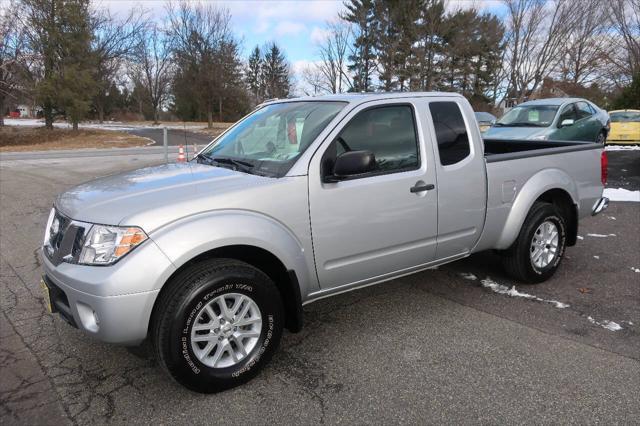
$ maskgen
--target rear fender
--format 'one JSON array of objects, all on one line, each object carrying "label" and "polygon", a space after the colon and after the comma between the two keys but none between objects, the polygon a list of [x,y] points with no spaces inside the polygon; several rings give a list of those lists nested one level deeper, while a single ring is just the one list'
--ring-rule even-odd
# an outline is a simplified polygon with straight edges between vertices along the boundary
[{"label": "rear fender", "polygon": [[506,249],[510,247],[516,239],[525,220],[528,213],[535,202],[541,195],[550,190],[557,189],[563,190],[569,194],[574,205],[577,205],[578,195],[577,188],[573,179],[565,172],[559,169],[545,169],[535,174],[526,181],[518,193],[505,223],[504,227],[495,247],[498,249]]}]

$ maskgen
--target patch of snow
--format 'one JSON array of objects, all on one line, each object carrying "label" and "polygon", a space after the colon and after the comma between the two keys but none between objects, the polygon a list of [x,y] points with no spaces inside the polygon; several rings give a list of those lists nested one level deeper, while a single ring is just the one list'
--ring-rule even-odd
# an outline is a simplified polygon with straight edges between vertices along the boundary
[{"label": "patch of snow", "polygon": [[616,220],[616,217],[611,216],[607,216],[608,218],[612,220]]},{"label": "patch of snow", "polygon": [[596,259],[600,259],[601,258],[597,255],[592,256]]},{"label": "patch of snow", "polygon": [[584,240],[584,237],[579,235],[577,236],[578,240]]},{"label": "patch of snow", "polygon": [[637,273],[640,273],[640,268],[631,267],[631,270]]},{"label": "patch of snow", "polygon": [[624,329],[617,323],[612,321],[606,320],[600,321],[602,322],[597,321],[589,315],[587,319],[592,323],[592,324],[601,326],[602,327],[611,331],[618,331]]},{"label": "patch of snow", "polygon": [[623,188],[605,188],[602,196],[609,198],[610,201],[633,202],[640,202],[640,190],[631,191]]},{"label": "patch of snow", "polygon": [[506,295],[510,297],[519,297],[539,302],[552,304],[554,307],[562,309],[569,307],[569,305],[555,300],[549,300],[543,299],[534,295],[518,291],[515,286],[510,287],[497,283],[488,277],[480,281],[483,287],[491,289],[495,293]]},{"label": "patch of snow", "polygon": [[605,238],[611,236],[616,236],[616,234],[603,234],[589,233],[586,235],[590,237]]},{"label": "patch of snow", "polygon": [[[91,129],[108,130],[128,131],[138,129],[161,129],[166,126],[169,129],[199,129],[203,127],[200,125],[184,125],[179,123],[156,125],[139,123],[133,124],[124,122],[112,121],[106,121],[102,123],[92,122],[83,122],[79,123],[79,128]],[[35,127],[44,126],[44,119],[15,119],[5,118],[4,124],[8,126],[27,127]],[[61,128],[72,128],[71,124],[66,122],[54,122],[54,127]]]},{"label": "patch of snow", "polygon": [[640,150],[640,146],[636,145],[607,145],[605,148],[606,151],[619,151],[636,150]]},{"label": "patch of snow", "polygon": [[477,276],[471,273],[468,273],[464,272],[459,274],[461,277],[465,279],[474,281],[477,280]]}]

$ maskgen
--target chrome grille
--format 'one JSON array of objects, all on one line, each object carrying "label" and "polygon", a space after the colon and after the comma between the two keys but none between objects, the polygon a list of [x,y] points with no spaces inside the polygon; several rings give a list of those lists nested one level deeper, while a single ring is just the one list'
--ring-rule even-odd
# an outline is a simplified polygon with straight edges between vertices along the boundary
[{"label": "chrome grille", "polygon": [[86,228],[81,223],[73,221],[59,212],[54,210],[53,216],[49,221],[45,236],[44,248],[44,252],[47,257],[55,266],[63,262],[76,263],[78,257],[83,246]]}]

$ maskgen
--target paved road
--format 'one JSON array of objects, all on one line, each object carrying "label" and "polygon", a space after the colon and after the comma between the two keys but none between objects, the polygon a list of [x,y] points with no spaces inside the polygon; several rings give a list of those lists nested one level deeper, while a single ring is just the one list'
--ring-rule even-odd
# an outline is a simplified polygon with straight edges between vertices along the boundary
[{"label": "paved road", "polygon": [[[577,247],[570,248],[559,272],[550,282],[535,286],[518,286],[518,290],[571,305],[563,310],[550,304],[499,295],[482,286],[480,279],[490,278],[503,285],[513,285],[501,272],[492,253],[483,253],[454,264],[321,301],[305,307],[306,326],[300,334],[285,334],[281,347],[268,368],[250,384],[218,395],[203,396],[189,392],[170,381],[159,369],[146,346],[134,349],[109,346],[89,339],[58,318],[45,314],[38,286],[40,267],[36,253],[54,193],[94,177],[161,162],[159,154],[114,157],[16,160],[0,162],[0,420],[1,424],[168,423],[332,423],[605,423],[637,424],[640,420],[640,275],[630,268],[640,268],[640,203],[613,203],[607,213],[583,222]],[[614,168],[633,170],[640,156],[617,152]],[[602,324],[614,320],[623,330],[611,331],[589,320]],[[631,178],[623,182],[627,189],[640,189]],[[460,274],[472,273],[479,279],[469,280]],[[595,238],[589,233],[615,236]]]},{"label": "paved road", "polygon": [[[191,148],[195,145],[202,147],[210,142],[214,138],[211,136],[179,129],[168,129],[167,132],[168,145],[171,146],[185,145]],[[163,146],[163,129],[159,128],[141,128],[139,129],[129,130],[126,132],[135,135],[149,138],[156,142],[156,146]]]}]

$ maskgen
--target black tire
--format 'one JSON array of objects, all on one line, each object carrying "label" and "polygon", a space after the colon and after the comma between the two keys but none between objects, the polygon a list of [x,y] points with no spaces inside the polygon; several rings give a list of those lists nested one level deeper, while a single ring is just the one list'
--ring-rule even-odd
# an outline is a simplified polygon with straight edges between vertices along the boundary
[{"label": "black tire", "polygon": [[[257,375],[268,362],[278,347],[284,323],[283,305],[278,290],[269,277],[259,270],[246,263],[229,259],[210,259],[195,264],[182,271],[167,284],[167,288],[162,291],[154,311],[151,333],[156,355],[159,362],[169,375],[179,383],[194,391],[202,393],[213,393],[232,388],[245,383]],[[257,342],[251,351],[236,364],[228,367],[212,368],[202,363],[194,353],[191,342],[191,332],[198,316],[205,304],[224,294],[231,293],[248,296],[253,300],[259,309],[262,321],[260,333]]]},{"label": "black tire", "polygon": [[[553,275],[561,263],[566,247],[566,220],[554,205],[546,202],[536,202],[530,210],[521,229],[517,239],[509,249],[502,253],[502,259],[505,270],[513,279],[526,283],[536,284],[546,281]],[[558,231],[558,245],[555,258],[546,266],[542,268],[535,266],[531,258],[532,242],[537,229],[545,220],[554,223]]]}]

